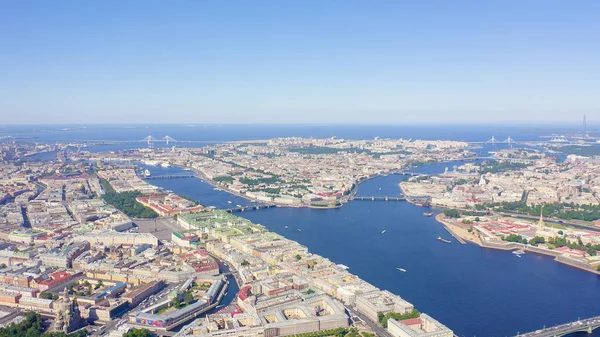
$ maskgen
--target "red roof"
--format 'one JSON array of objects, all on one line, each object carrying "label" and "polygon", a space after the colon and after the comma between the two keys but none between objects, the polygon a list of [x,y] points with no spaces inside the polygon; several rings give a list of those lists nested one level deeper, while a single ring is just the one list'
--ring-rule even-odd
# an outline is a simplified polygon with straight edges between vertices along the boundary
[{"label": "red roof", "polygon": [[401,322],[406,325],[409,326],[414,325],[418,325],[420,326],[422,322],[421,318],[413,318],[409,319],[403,320]]},{"label": "red roof", "polygon": [[245,286],[241,288],[238,294],[238,298],[243,301],[249,297],[250,295],[251,286]]}]

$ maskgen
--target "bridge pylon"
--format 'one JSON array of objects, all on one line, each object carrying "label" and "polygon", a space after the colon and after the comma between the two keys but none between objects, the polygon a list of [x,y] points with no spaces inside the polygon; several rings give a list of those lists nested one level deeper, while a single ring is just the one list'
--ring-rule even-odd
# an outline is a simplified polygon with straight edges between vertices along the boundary
[{"label": "bridge pylon", "polygon": [[150,135],[145,138],[141,140],[148,143],[148,148],[153,149],[154,147],[154,145],[155,139]]},{"label": "bridge pylon", "polygon": [[512,145],[517,142],[513,141],[509,135],[508,138],[503,141],[501,142],[508,144],[512,149]]},{"label": "bridge pylon", "polygon": [[498,142],[493,135],[489,140],[484,143],[487,144],[496,144]]},{"label": "bridge pylon", "polygon": [[175,142],[176,144],[177,140],[167,135],[168,136],[166,136],[163,138],[165,141],[167,145],[171,142]]}]

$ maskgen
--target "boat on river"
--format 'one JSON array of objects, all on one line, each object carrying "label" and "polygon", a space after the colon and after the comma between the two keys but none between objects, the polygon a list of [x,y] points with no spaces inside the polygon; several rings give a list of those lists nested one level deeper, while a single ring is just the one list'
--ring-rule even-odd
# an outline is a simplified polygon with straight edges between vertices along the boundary
[{"label": "boat on river", "polygon": [[436,239],[438,240],[445,243],[450,244],[451,242],[452,241],[439,237]]},{"label": "boat on river", "polygon": [[384,230],[380,233],[383,234],[388,230]]},{"label": "boat on river", "polygon": [[427,217],[430,217],[434,215],[434,213],[432,212],[424,212],[423,215]]},{"label": "boat on river", "polygon": [[406,270],[402,268],[395,268],[398,270],[402,272],[406,272]]},{"label": "boat on river", "polygon": [[520,256],[525,254],[525,251],[521,249],[517,250],[516,250],[512,252],[513,254],[519,256],[517,257],[522,257]]},{"label": "boat on river", "polygon": [[151,175],[150,171],[147,169],[144,171],[144,177],[150,177]]}]

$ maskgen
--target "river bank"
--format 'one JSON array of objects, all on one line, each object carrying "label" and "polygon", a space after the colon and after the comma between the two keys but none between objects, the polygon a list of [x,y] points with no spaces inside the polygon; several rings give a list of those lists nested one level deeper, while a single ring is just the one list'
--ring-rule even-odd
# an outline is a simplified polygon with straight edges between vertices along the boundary
[{"label": "river bank", "polygon": [[435,216],[435,220],[442,224],[450,234],[451,234],[460,242],[459,238],[465,241],[471,242],[480,245],[482,245],[481,239],[476,235],[472,231],[471,233],[467,230],[450,222],[444,220],[444,213],[440,213]]},{"label": "river bank", "polygon": [[287,208],[305,208],[326,210],[329,209],[337,209],[350,202],[356,194],[360,185],[375,178],[383,177],[396,174],[397,173],[392,172],[385,174],[375,174],[363,179],[355,181],[355,182],[349,192],[333,205],[325,205],[325,206],[314,204],[305,204],[295,205],[279,203],[273,201],[267,202],[260,201],[256,199],[251,198],[244,194],[240,193],[220,184],[212,179],[211,179],[198,170],[193,170],[195,177],[214,187],[251,202],[264,203],[275,205],[278,207]]},{"label": "river bank", "polygon": [[[307,247],[313,252],[349,267],[353,274],[380,288],[398,294],[450,327],[460,336],[486,335],[499,336],[515,335],[519,331],[533,331],[545,325],[556,325],[570,320],[596,315],[600,293],[597,276],[556,262],[546,256],[527,255],[519,259],[498,249],[483,249],[478,245],[443,244],[435,239],[440,236],[447,237],[448,233],[434,217],[423,216],[425,209],[406,202],[349,202],[339,209],[317,210],[306,208],[275,207],[253,212],[239,212],[238,215],[265,226],[270,230]],[[153,184],[223,209],[230,208],[232,203],[245,206],[246,200],[230,194],[194,177],[185,179],[156,179]],[[357,196],[385,196],[399,194],[398,184],[403,177],[396,175],[374,177],[361,183]],[[156,168],[158,174],[178,174],[177,168]],[[531,297],[536,298],[536,309],[531,309]],[[406,273],[398,272],[397,267],[407,269]],[[508,299],[506,293],[515,294]],[[576,288],[568,284],[579,284]]]},{"label": "river bank", "polygon": [[487,240],[483,240],[479,235],[476,234],[476,229],[471,232],[463,228],[444,219],[445,215],[441,213],[435,216],[435,220],[442,224],[458,241],[458,238],[474,243],[483,248],[507,251],[511,251],[522,250],[526,252],[553,257],[554,261],[595,274],[600,275],[600,272],[587,263],[578,259],[570,257],[560,252],[545,248],[542,248],[526,244],[510,242],[495,242]]}]

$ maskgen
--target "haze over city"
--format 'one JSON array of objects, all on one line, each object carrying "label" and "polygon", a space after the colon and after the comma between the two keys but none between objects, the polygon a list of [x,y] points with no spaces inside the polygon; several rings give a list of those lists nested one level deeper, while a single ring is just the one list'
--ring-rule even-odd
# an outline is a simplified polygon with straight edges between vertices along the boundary
[{"label": "haze over city", "polygon": [[369,2],[362,1],[244,2],[199,2],[117,1],[87,2],[7,1],[0,3],[0,108],[3,124],[75,123],[487,123],[580,121],[585,113],[592,122],[600,109],[598,94],[600,90],[599,1],[552,1],[435,1],[425,2],[391,1]]},{"label": "haze over city", "polygon": [[582,335],[600,337],[600,6],[599,0],[379,1],[338,0],[274,1],[131,0],[117,1],[0,1],[0,337],[451,337],[490,336],[549,337]]}]

